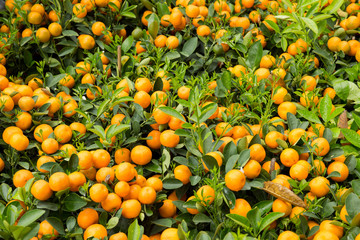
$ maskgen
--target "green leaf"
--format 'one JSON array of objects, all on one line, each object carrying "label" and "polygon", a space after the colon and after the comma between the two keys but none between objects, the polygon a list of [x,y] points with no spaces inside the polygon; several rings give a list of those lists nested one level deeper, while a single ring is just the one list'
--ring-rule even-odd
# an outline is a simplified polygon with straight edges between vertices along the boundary
[{"label": "green leaf", "polygon": [[301,116],[307,120],[311,122],[317,123],[321,124],[321,121],[320,120],[315,112],[304,109],[302,110],[300,109],[296,111],[299,113],[300,117]]},{"label": "green leaf", "polygon": [[110,99],[107,99],[101,103],[97,110],[97,115],[98,117],[103,114],[106,110],[106,109],[110,108],[109,105],[111,101]]},{"label": "green leaf", "polygon": [[270,25],[271,28],[275,30],[276,33],[280,33],[280,30],[278,25],[274,22],[270,20],[265,20],[265,22],[269,25]]},{"label": "green leaf", "polygon": [[351,129],[341,129],[341,131],[346,139],[348,141],[355,146],[360,148],[360,135],[355,131]]},{"label": "green leaf", "polygon": [[143,233],[142,229],[139,225],[138,223],[138,219],[134,219],[136,220],[129,226],[128,233],[128,240],[140,240],[142,237]]},{"label": "green leaf", "polygon": [[183,186],[183,184],[180,180],[173,178],[168,178],[163,180],[163,188],[171,190],[172,189],[177,189]]},{"label": "green leaf", "polygon": [[264,229],[267,227],[273,222],[282,217],[283,215],[284,217],[284,213],[278,212],[273,212],[268,214],[261,220],[259,228],[259,231],[265,230]]},{"label": "green leaf", "polygon": [[314,35],[318,35],[318,27],[316,23],[311,19],[306,17],[301,17],[301,18],[308,27],[310,29],[316,34]]},{"label": "green leaf", "polygon": [[212,221],[211,218],[210,218],[206,215],[202,213],[198,213],[200,214],[196,214],[193,219],[193,221],[195,224],[202,223],[210,223]]},{"label": "green leaf", "polygon": [[322,119],[326,122],[330,121],[331,110],[332,108],[332,103],[331,99],[327,93],[321,100],[320,103],[320,112]]},{"label": "green leaf", "polygon": [[171,228],[172,224],[174,223],[173,220],[174,219],[168,218],[164,218],[162,219],[158,219],[151,222],[154,224],[162,227]]},{"label": "green leaf", "polygon": [[231,86],[232,80],[230,71],[226,71],[222,74],[221,79],[222,83],[224,87],[228,90],[232,89],[231,88]]},{"label": "green leaf", "polygon": [[256,68],[259,66],[263,53],[263,48],[259,40],[253,44],[252,45],[249,50],[248,55],[247,63],[250,68]]},{"label": "green leaf", "polygon": [[36,221],[38,219],[47,211],[43,210],[35,209],[33,210],[27,211],[20,219],[18,223],[18,226],[23,226],[25,227]]},{"label": "green leaf", "polygon": [[218,166],[219,168],[218,163],[215,158],[209,155],[204,155],[202,158],[202,160],[205,164],[208,169],[211,170],[215,168],[215,167],[218,168]]},{"label": "green leaf", "polygon": [[358,196],[354,193],[350,193],[346,199],[345,202],[346,210],[350,218],[351,219],[353,219],[359,212],[360,214],[360,200]]},{"label": "green leaf", "polygon": [[46,219],[52,226],[53,227],[61,234],[65,234],[65,233],[62,221],[59,219],[55,217],[49,217]]},{"label": "green leaf", "polygon": [[334,14],[339,8],[343,5],[344,1],[345,0],[338,0],[334,1],[321,12],[329,14]]},{"label": "green leaf", "polygon": [[83,199],[78,195],[74,193],[71,193],[67,196],[66,196],[63,202],[66,209],[67,210],[71,212],[76,211],[87,205],[87,201]]},{"label": "green leaf", "polygon": [[148,30],[151,36],[155,39],[158,33],[160,26],[160,20],[156,13],[152,13],[148,19]]},{"label": "green leaf", "polygon": [[332,17],[332,15],[328,14],[321,14],[319,15],[318,15],[312,18],[312,19],[314,22],[318,22]]},{"label": "green leaf", "polygon": [[58,74],[60,75],[53,76],[51,75],[50,77],[46,78],[46,86],[50,88],[51,87],[57,84],[59,84],[57,83],[67,75],[65,74]]},{"label": "green leaf", "polygon": [[342,81],[336,81],[338,82],[334,83],[334,90],[336,91],[336,95],[341,99],[343,100],[347,100],[348,95],[349,97],[350,87],[347,81],[340,80]]},{"label": "green leaf", "polygon": [[237,224],[245,228],[249,228],[250,227],[250,223],[248,219],[240,215],[236,214],[227,214],[226,216]]},{"label": "green leaf", "polygon": [[106,228],[108,229],[112,229],[117,226],[117,225],[119,222],[119,218],[117,217],[112,217],[108,222]]},{"label": "green leaf", "polygon": [[182,50],[181,54],[182,54],[186,57],[188,57],[194,52],[197,47],[198,43],[198,38],[196,37],[192,37],[194,38],[191,38],[185,42],[183,47]]},{"label": "green leaf", "polygon": [[73,53],[76,48],[74,47],[64,47],[59,53],[59,57],[62,57]]},{"label": "green leaf", "polygon": [[129,51],[133,44],[134,40],[133,36],[131,34],[130,36],[126,38],[123,42],[121,46],[121,51],[122,49],[123,53],[127,53]]},{"label": "green leaf", "polygon": [[184,117],[177,111],[174,109],[170,107],[166,106],[163,106],[159,107],[160,110],[167,114],[176,118],[180,120],[185,121]]},{"label": "green leaf", "polygon": [[358,128],[360,128],[360,116],[358,116],[355,112],[354,110],[352,113],[352,116]]},{"label": "green leaf", "polygon": [[197,235],[195,239],[196,240],[211,240],[211,238],[208,234],[208,233],[204,231],[200,231]]},{"label": "green leaf", "polygon": [[76,32],[72,30],[63,30],[62,33],[63,36],[70,36],[68,37],[73,36],[78,36],[80,35]]}]

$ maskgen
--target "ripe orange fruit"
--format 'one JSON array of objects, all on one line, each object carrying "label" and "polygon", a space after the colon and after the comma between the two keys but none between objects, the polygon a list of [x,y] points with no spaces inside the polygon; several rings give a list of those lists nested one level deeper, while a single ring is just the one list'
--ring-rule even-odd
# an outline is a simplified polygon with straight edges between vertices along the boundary
[{"label": "ripe orange fruit", "polygon": [[175,205],[171,202],[173,201],[169,199],[165,199],[163,202],[163,204],[159,209],[159,213],[161,217],[165,218],[169,218],[173,217],[176,213],[177,209]]},{"label": "ripe orange fruit", "polygon": [[12,110],[13,110],[15,104],[13,100],[10,96],[6,95],[2,95],[4,96],[0,96],[0,107],[1,109],[3,107],[2,111],[7,112],[11,111]]},{"label": "ripe orange fruit", "polygon": [[316,233],[313,239],[316,240],[339,240],[339,239],[336,235],[331,232],[325,231],[320,230],[317,234]]},{"label": "ripe orange fruit", "polygon": [[48,29],[51,35],[55,37],[60,36],[62,32],[62,26],[58,23],[55,22],[51,23],[48,27]]},{"label": "ripe orange fruit", "polygon": [[180,240],[180,238],[178,236],[178,229],[176,228],[169,228],[165,229],[161,234],[161,236],[160,240]]},{"label": "ripe orange fruit", "polygon": [[332,37],[328,40],[327,45],[330,51],[334,52],[338,51],[338,47],[341,41],[341,39],[337,37]]},{"label": "ripe orange fruit", "polygon": [[106,27],[104,23],[99,21],[94,23],[93,22],[92,28],[91,28],[94,35],[99,36],[103,35],[103,31],[107,30],[106,29]]},{"label": "ripe orange fruit", "polygon": [[215,191],[212,187],[208,185],[204,185],[197,191],[197,195],[199,199],[202,203],[202,204],[209,205],[215,200]]},{"label": "ripe orange fruit", "polygon": [[278,236],[277,240],[300,240],[300,237],[295,233],[291,231],[284,231]]},{"label": "ripe orange fruit", "polygon": [[93,237],[98,239],[102,239],[108,236],[106,228],[103,225],[99,224],[92,224],[94,225],[90,225],[84,232],[84,240],[89,239],[87,238]]},{"label": "ripe orange fruit", "polygon": [[74,15],[79,18],[84,18],[87,14],[87,12],[86,5],[85,5],[81,3],[78,3],[74,5],[72,10]]},{"label": "ripe orange fruit", "polygon": [[131,160],[135,163],[139,165],[145,165],[149,163],[151,161],[152,157],[152,151],[147,147],[142,145],[138,145],[131,150]]},{"label": "ripe orange fruit", "polygon": [[289,203],[285,201],[279,199],[275,199],[277,200],[274,200],[272,207],[273,212],[281,212],[285,214],[283,217],[286,217],[290,215],[292,211],[292,205]]},{"label": "ripe orange fruit", "polygon": [[98,169],[103,168],[101,167],[106,167],[109,165],[111,158],[109,152],[103,149],[99,149],[92,152],[92,156],[93,166]]},{"label": "ripe orange fruit", "polygon": [[300,128],[296,128],[298,129],[294,129],[289,132],[288,136],[288,140],[290,144],[290,145],[294,145],[299,141],[301,137],[305,135],[305,130]]},{"label": "ripe orange fruit", "polygon": [[117,167],[115,172],[116,176],[116,177],[119,181],[123,181],[128,182],[132,180],[135,177],[136,171],[132,165],[130,163],[126,162],[121,162]]},{"label": "ripe orange fruit", "polygon": [[280,159],[283,165],[287,167],[290,167],[297,163],[299,160],[299,155],[297,151],[291,148],[287,148],[282,151],[280,155]]},{"label": "ripe orange fruit", "polygon": [[320,225],[319,231],[321,231],[330,232],[334,234],[339,238],[341,238],[343,235],[344,231],[343,227],[332,224],[333,221],[329,220],[325,220],[321,222]]},{"label": "ripe orange fruit", "polygon": [[15,134],[11,136],[10,141],[10,146],[12,147],[18,151],[22,151],[26,150],[26,149],[29,145],[29,139],[24,135],[19,133],[15,133]]},{"label": "ripe orange fruit", "polygon": [[20,128],[14,126],[10,126],[6,128],[5,129],[2,134],[2,139],[3,139],[5,143],[10,144],[10,140],[12,136],[16,134],[21,134],[22,136],[23,132]]},{"label": "ripe orange fruit", "polygon": [[274,95],[272,96],[272,100],[273,100],[275,104],[280,104],[284,102],[284,98],[287,94],[288,92],[285,88],[282,87],[278,88],[278,89],[274,91]]},{"label": "ripe orange fruit", "polygon": [[322,197],[326,195],[329,191],[329,187],[330,183],[328,179],[327,179],[323,177],[319,176],[314,178],[309,182],[310,190],[310,192],[314,194],[317,197]]},{"label": "ripe orange fruit", "polygon": [[283,140],[284,140],[284,135],[277,131],[270,131],[265,137],[265,141],[266,145],[270,147],[271,148],[277,148],[279,145],[276,140],[278,139]]},{"label": "ripe orange fruit", "polygon": [[135,89],[138,91],[145,91],[143,92],[149,93],[152,89],[152,85],[149,79],[147,78],[138,78],[135,82]]},{"label": "ripe orange fruit", "polygon": [[287,120],[287,113],[289,112],[295,115],[296,115],[296,105],[294,103],[290,102],[282,102],[278,107],[278,113],[279,117],[285,120]]},{"label": "ripe orange fruit", "polygon": [[44,235],[52,236],[54,236],[49,239],[52,240],[56,239],[57,238],[55,237],[59,235],[58,231],[47,221],[45,220],[40,223],[40,227],[38,231],[38,236],[41,240]]},{"label": "ripe orange fruit", "polygon": [[266,155],[266,152],[264,148],[261,144],[254,144],[249,147],[250,151],[250,159],[255,160],[259,162],[261,162],[265,159]]},{"label": "ripe orange fruit", "polygon": [[57,141],[55,139],[51,138],[48,138],[44,140],[41,145],[42,151],[46,153],[47,154],[52,154],[59,150],[59,145]]},{"label": "ripe orange fruit", "polygon": [[179,45],[179,39],[177,37],[173,36],[169,36],[166,41],[166,46],[170,49],[176,49]]},{"label": "ripe orange fruit", "polygon": [[22,112],[17,115],[17,121],[15,122],[16,126],[23,130],[26,130],[30,128],[32,124],[32,118],[31,114],[30,114],[26,112]]},{"label": "ripe orange fruit", "polygon": [[29,12],[27,16],[27,19],[30,24],[32,24],[37,25],[41,23],[43,19],[43,17],[40,13],[36,12]]},{"label": "ripe orange fruit", "polygon": [[138,196],[138,200],[143,204],[151,204],[155,202],[156,198],[156,192],[153,187],[146,186],[142,188],[141,189]]},{"label": "ripe orange fruit", "polygon": [[80,172],[72,172],[74,173],[70,173],[68,177],[69,177],[70,189],[70,191],[76,192],[80,190],[78,189],[86,183],[86,178],[84,174]]},{"label": "ripe orange fruit", "polygon": [[166,130],[162,132],[160,136],[160,141],[161,145],[165,146],[166,147],[173,148],[177,146],[180,141],[180,137],[174,133],[176,132],[172,130]]},{"label": "ripe orange fruit", "polygon": [[78,36],[79,44],[80,44],[80,48],[89,50],[94,48],[95,46],[95,40],[92,36],[85,34],[80,34],[82,35]]},{"label": "ripe orange fruit", "polygon": [[36,32],[36,36],[38,40],[42,43],[45,43],[49,41],[51,36],[50,32],[47,28],[41,27],[43,28],[39,28]]},{"label": "ripe orange fruit", "polygon": [[50,136],[49,135],[53,132],[53,130],[51,126],[47,124],[41,124],[36,127],[34,131],[34,137],[37,141],[41,143],[46,139]]},{"label": "ripe orange fruit", "polygon": [[113,212],[119,209],[120,209],[121,203],[122,203],[121,199],[117,194],[113,193],[109,193],[104,201],[101,202],[101,205],[104,210],[108,212]]},{"label": "ripe orange fruit", "polygon": [[90,197],[93,201],[99,203],[105,200],[107,197],[109,193],[108,190],[105,185],[104,185],[100,183],[97,183],[92,186],[91,187],[89,191]]},{"label": "ripe orange fruit", "polygon": [[130,191],[130,187],[128,183],[124,181],[119,181],[115,186],[114,190],[116,194],[120,197],[124,197],[128,195]]},{"label": "ripe orange fruit", "polygon": [[98,215],[97,211],[91,208],[86,208],[80,212],[77,218],[77,222],[79,226],[83,229],[85,229],[94,224],[97,224],[99,219],[99,215]]},{"label": "ripe orange fruit", "polygon": [[29,180],[35,177],[33,175],[29,170],[24,169],[20,169],[22,170],[17,171],[13,176],[12,180],[15,187],[24,187],[28,180]]},{"label": "ripe orange fruit", "polygon": [[233,191],[239,191],[245,186],[246,180],[245,174],[241,171],[237,169],[231,169],[225,176],[225,183],[228,188]]},{"label": "ripe orange fruit", "polygon": [[44,180],[39,180],[35,182],[34,183],[31,188],[31,194],[37,199],[41,201],[45,201],[49,199],[52,195],[53,191],[51,189],[49,185],[49,183]]},{"label": "ripe orange fruit", "polygon": [[162,180],[157,177],[151,177],[147,179],[145,185],[150,187],[154,188],[156,192],[158,192],[162,190],[163,189],[163,185]]},{"label": "ripe orange fruit", "polygon": [[315,151],[315,155],[320,156],[324,156],[330,151],[330,147],[329,142],[324,138],[320,137],[311,142],[311,146],[314,147]]},{"label": "ripe orange fruit", "polygon": [[118,232],[120,233],[116,233],[110,236],[109,240],[126,240],[128,239],[126,234],[122,232]]},{"label": "ripe orange fruit", "polygon": [[192,175],[191,171],[190,170],[187,166],[183,165],[178,165],[174,170],[174,177],[179,180],[185,185],[189,183],[190,182],[190,178]]},{"label": "ripe orange fruit", "polygon": [[138,217],[141,211],[141,205],[139,201],[135,199],[131,199],[129,200],[125,200],[122,204],[121,206],[122,210],[122,216],[128,219],[133,218],[134,218]]},{"label": "ripe orange fruit", "polygon": [[115,177],[115,173],[113,168],[107,167],[103,167],[99,169],[96,174],[96,181],[100,183],[104,181],[105,182],[106,180],[110,182],[113,182]]},{"label": "ripe orange fruit", "polygon": [[293,165],[292,165],[290,169],[289,174],[293,180],[294,179],[295,179],[300,181],[307,178],[308,176],[309,171],[304,165],[297,163]]},{"label": "ripe orange fruit", "polygon": [[235,207],[232,209],[230,209],[230,213],[232,214],[236,214],[240,215],[244,217],[246,217],[247,213],[251,210],[251,207],[249,203],[244,199],[236,199],[235,203]]},{"label": "ripe orange fruit", "polygon": [[250,179],[253,179],[259,176],[261,171],[261,167],[260,163],[254,160],[249,160],[245,166],[244,166],[243,170],[246,177]]},{"label": "ripe orange fruit", "polygon": [[53,174],[52,174],[49,179],[49,185],[52,191],[61,191],[66,189],[70,187],[70,182],[69,178],[67,174],[63,172],[57,172]]},{"label": "ripe orange fruit", "polygon": [[327,173],[328,175],[335,171],[338,171],[336,172],[340,173],[340,177],[331,177],[331,179],[337,182],[342,182],[346,180],[349,174],[349,170],[346,164],[342,163],[344,162],[335,161],[330,164],[327,169]]}]

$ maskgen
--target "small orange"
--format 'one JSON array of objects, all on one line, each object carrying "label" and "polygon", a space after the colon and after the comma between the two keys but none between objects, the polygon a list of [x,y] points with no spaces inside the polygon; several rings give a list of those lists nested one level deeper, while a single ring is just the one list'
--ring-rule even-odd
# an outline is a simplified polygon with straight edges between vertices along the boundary
[{"label": "small orange", "polygon": [[149,163],[151,161],[152,157],[152,151],[147,147],[142,145],[138,145],[131,150],[131,160],[135,163],[139,165],[145,165]]},{"label": "small orange", "polygon": [[103,201],[107,198],[109,192],[105,185],[104,185],[100,183],[97,183],[92,186],[91,187],[89,191],[90,197],[93,201],[99,203]]},{"label": "small orange", "polygon": [[246,180],[245,174],[241,171],[237,169],[233,169],[226,173],[225,178],[225,183],[228,188],[233,191],[239,191],[245,186]]},{"label": "small orange", "polygon": [[77,222],[79,226],[83,229],[85,229],[94,224],[97,224],[99,219],[99,215],[98,215],[97,211],[91,208],[86,208],[80,212],[77,218]]},{"label": "small orange", "polygon": [[236,199],[235,203],[235,207],[232,209],[230,209],[230,213],[233,214],[237,214],[244,217],[247,217],[247,213],[252,209],[249,203],[244,199]]}]

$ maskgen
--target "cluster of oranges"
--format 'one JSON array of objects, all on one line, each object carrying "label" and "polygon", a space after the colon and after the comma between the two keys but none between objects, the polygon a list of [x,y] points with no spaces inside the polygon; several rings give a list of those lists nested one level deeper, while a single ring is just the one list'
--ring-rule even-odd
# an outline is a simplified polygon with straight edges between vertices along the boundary
[{"label": "cluster of oranges", "polygon": [[[337,143],[336,123],[344,99],[338,97],[330,77],[324,75],[320,67],[325,67],[308,35],[293,36],[285,47],[280,48],[269,35],[291,24],[277,15],[295,13],[299,4],[293,1],[291,7],[281,1],[227,0],[178,0],[170,5],[160,2],[156,6],[146,0],[128,13],[129,1],[111,0],[78,0],[53,6],[44,1],[21,2],[16,0],[5,0],[7,11],[3,13],[12,20],[0,27],[0,96],[2,148],[6,149],[0,159],[0,169],[11,177],[0,181],[23,190],[27,188],[30,199],[22,199],[15,190],[7,204],[20,201],[22,211],[14,226],[29,208],[36,209],[38,203],[59,201],[60,207],[66,209],[62,194],[75,194],[87,203],[71,213],[82,239],[92,238],[115,240],[126,240],[130,234],[121,224],[127,227],[137,218],[145,228],[141,239],[163,240],[184,239],[177,226],[185,219],[190,230],[187,234],[202,230],[225,236],[225,231],[246,233],[227,218],[227,214],[235,214],[247,218],[250,211],[258,208],[259,196],[253,192],[262,190],[260,186],[266,180],[297,195],[305,205],[298,206],[284,193],[277,193],[283,197],[272,198],[271,212],[283,213],[282,217],[271,222],[266,228],[272,239],[286,240],[291,239],[338,240],[342,238],[360,240],[360,230],[347,231],[351,223],[345,200],[354,190],[351,181],[356,181],[352,149],[340,149],[349,142]],[[341,52],[360,62],[360,42],[343,35],[360,27],[360,4],[352,0],[341,7],[346,15],[335,28],[329,28],[329,38],[321,51]],[[160,55],[166,51],[154,51],[154,46],[172,52],[186,51],[185,42],[190,36],[200,38],[195,47],[199,53],[213,57],[202,62],[214,62],[217,68],[212,78],[197,74],[190,63],[183,76],[177,69],[181,62],[173,66]],[[32,59],[45,58],[48,66],[26,69],[32,76],[12,76],[18,71],[14,66],[24,56],[13,56],[13,48],[29,44],[35,49]],[[265,51],[256,67],[240,62],[241,54],[234,59],[240,46],[248,47],[259,41],[263,49],[270,46],[270,51]],[[67,238],[48,217],[38,219],[39,229],[31,240]],[[109,230],[104,222],[104,213],[121,218],[122,223]],[[63,48],[56,45],[61,42],[65,46],[74,48],[65,61],[56,56]],[[227,72],[231,78],[230,87],[225,91],[226,99],[219,96],[223,84],[222,79]],[[110,143],[103,135],[125,125],[129,127],[121,133],[111,136]],[[333,119],[321,115],[324,102],[330,106]],[[123,44],[124,63],[119,58],[114,42]],[[58,59],[61,66],[50,68],[48,54]],[[201,124],[195,121],[207,114],[209,105],[214,106],[213,112]],[[332,212],[324,218],[319,217],[319,208],[332,208]],[[67,222],[66,218],[47,209],[47,216]],[[261,100],[260,108],[266,108],[269,100],[269,113],[259,111],[259,106],[253,106],[254,100]],[[242,42],[234,44],[231,38],[240,29]],[[117,105],[102,106],[110,97],[113,101],[127,99]],[[249,155],[240,165],[240,160],[231,165],[231,157],[242,156]],[[197,107],[192,101],[196,91],[200,91]],[[214,233],[219,218],[225,225]],[[210,135],[212,140],[205,144],[213,144],[211,149],[203,144]],[[304,65],[302,71],[294,73],[294,67]],[[250,36],[249,46],[245,46],[246,35]],[[245,101],[244,96],[254,96],[252,101]],[[131,16],[137,16],[135,25],[130,20]],[[222,50],[212,55],[211,48]],[[65,165],[75,160],[76,167]],[[14,163],[15,159],[22,159],[22,164]],[[212,169],[209,158],[216,162]],[[125,29],[132,30],[131,39]],[[323,9],[334,2],[329,0]],[[60,75],[57,83],[50,83]],[[157,219],[161,224],[153,228]],[[356,120],[350,129],[356,129]],[[158,19],[159,30],[154,20]],[[256,116],[260,112],[265,116]]]}]

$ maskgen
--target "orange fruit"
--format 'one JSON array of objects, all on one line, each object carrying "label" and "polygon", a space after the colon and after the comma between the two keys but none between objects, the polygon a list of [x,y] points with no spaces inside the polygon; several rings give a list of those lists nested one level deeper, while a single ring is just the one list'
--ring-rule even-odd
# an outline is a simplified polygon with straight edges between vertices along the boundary
[{"label": "orange fruit", "polygon": [[90,225],[84,232],[84,240],[89,239],[87,238],[93,237],[99,239],[103,239],[108,236],[106,228],[103,225],[99,224],[92,224],[94,225]]},{"label": "orange fruit", "polygon": [[230,209],[230,213],[233,214],[237,214],[241,216],[246,217],[247,213],[251,210],[251,207],[249,203],[244,199],[236,199],[235,203],[235,207],[232,209]]},{"label": "orange fruit", "polygon": [[338,51],[338,47],[341,41],[341,39],[337,37],[332,37],[328,40],[327,45],[330,51],[334,52]]},{"label": "orange fruit", "polygon": [[142,188],[141,189],[138,196],[138,200],[143,204],[151,204],[155,202],[156,198],[156,192],[153,187],[146,186]]},{"label": "orange fruit", "polygon": [[93,166],[98,169],[103,168],[101,167],[106,167],[109,165],[111,158],[109,152],[103,149],[99,149],[92,152],[92,156]]},{"label": "orange fruit", "polygon": [[180,141],[180,137],[174,133],[176,132],[172,130],[164,130],[160,135],[160,141],[161,145],[165,146],[166,147],[172,148],[176,147],[179,143]]},{"label": "orange fruit", "polygon": [[280,212],[284,213],[284,216],[282,217],[286,217],[290,215],[292,211],[292,205],[289,203],[285,201],[279,199],[275,199],[277,200],[274,200],[272,207],[273,212]]},{"label": "orange fruit", "polygon": [[40,227],[38,231],[38,236],[41,240],[44,235],[52,236],[54,236],[49,239],[52,240],[56,239],[57,238],[55,237],[59,235],[58,231],[47,221],[45,220],[40,223]]},{"label": "orange fruit", "polygon": [[319,176],[314,178],[309,182],[310,190],[310,192],[314,194],[317,197],[322,197],[326,195],[329,191],[329,187],[330,183],[328,179],[327,179],[323,177]]},{"label": "orange fruit", "polygon": [[233,169],[226,173],[225,178],[225,183],[228,188],[233,191],[239,191],[245,186],[246,180],[245,174],[241,171],[237,169]]},{"label": "orange fruit", "polygon": [[39,28],[36,32],[36,36],[38,40],[42,43],[45,43],[49,41],[51,36],[50,32],[47,28],[41,27],[43,28]]},{"label": "orange fruit", "polygon": [[178,229],[176,228],[168,228],[164,230],[161,234],[160,240],[180,240],[180,238],[178,236]]},{"label": "orange fruit", "polygon": [[115,186],[114,190],[116,194],[120,197],[124,197],[128,195],[130,192],[130,187],[128,183],[124,181],[119,181]]},{"label": "orange fruit", "polygon": [[109,193],[108,190],[105,185],[104,185],[100,183],[97,183],[92,186],[91,187],[89,191],[90,197],[93,201],[99,203],[105,200],[107,197]]},{"label": "orange fruit", "polygon": [[277,239],[278,240],[300,240],[300,237],[295,233],[291,231],[282,231],[284,232],[280,233]]},{"label": "orange fruit", "polygon": [[134,168],[130,163],[126,162],[121,162],[117,167],[115,172],[116,176],[116,177],[119,181],[123,181],[128,182],[132,180],[135,176],[136,172]]},{"label": "orange fruit", "polygon": [[85,209],[81,211],[77,217],[77,222],[79,226],[83,229],[85,229],[94,224],[97,224],[99,219],[99,215],[98,215],[97,211],[91,208],[85,208]]},{"label": "orange fruit", "polygon": [[278,113],[279,117],[285,120],[287,120],[287,113],[289,112],[295,115],[296,115],[296,107],[294,103],[290,102],[282,102],[278,107]]},{"label": "orange fruit", "polygon": [[324,156],[330,151],[330,147],[329,142],[324,138],[320,137],[311,142],[311,146],[314,147],[315,151],[315,155],[318,156]]},{"label": "orange fruit", "polygon": [[299,160],[299,155],[297,151],[291,148],[287,148],[282,151],[280,155],[280,160],[283,165],[287,167],[290,167],[297,163]]},{"label": "orange fruit", "polygon": [[70,187],[70,182],[69,178],[67,174],[63,172],[57,172],[53,174],[52,174],[49,179],[49,185],[52,191],[61,191],[66,189]]},{"label": "orange fruit", "polygon": [[120,207],[122,202],[120,197],[117,194],[113,193],[109,193],[104,201],[101,202],[101,205],[104,210],[108,212],[112,212],[116,211],[121,208]]},{"label": "orange fruit", "polygon": [[76,192],[80,190],[78,189],[86,183],[86,178],[84,174],[80,172],[72,172],[74,173],[70,173],[68,177],[69,177],[70,189],[70,191]]},{"label": "orange fruit", "polygon": [[244,167],[243,170],[246,177],[246,178],[253,179],[259,176],[261,171],[261,167],[260,163],[254,160],[249,160]]},{"label": "orange fruit", "polygon": [[332,224],[333,221],[329,220],[325,220],[321,222],[320,225],[319,231],[321,231],[330,232],[334,234],[339,238],[341,238],[343,235],[344,231],[343,227]]},{"label": "orange fruit", "polygon": [[[222,161],[222,156],[217,152],[210,152],[205,155],[207,155],[212,157],[216,160],[219,167],[222,166],[223,160]],[[209,171],[209,170],[204,161],[202,159],[203,165],[204,167],[206,172]]]},{"label": "orange fruit", "polygon": [[141,205],[139,201],[135,199],[131,199],[129,200],[125,200],[122,204],[121,206],[122,210],[122,215],[123,217],[128,219],[132,218],[136,218],[140,213],[141,209]]},{"label": "orange fruit", "polygon": [[2,134],[2,139],[3,139],[5,143],[10,144],[10,140],[12,136],[16,134],[21,134],[22,136],[23,132],[19,127],[11,126],[10,126],[6,128],[5,129]]},{"label": "orange fruit", "polygon": [[29,170],[24,169],[20,169],[22,170],[17,171],[13,176],[12,180],[15,187],[24,187],[28,180],[29,180],[35,177],[33,175]]},{"label": "orange fruit", "polygon": [[337,182],[342,182],[346,180],[349,174],[349,170],[347,166],[347,165],[342,162],[338,161],[335,161],[330,164],[327,169],[327,173],[329,176],[332,172],[337,171],[339,174],[340,172],[340,177],[331,177],[331,179]]},{"label": "orange fruit", "polygon": [[59,146],[58,142],[54,139],[52,138],[48,138],[44,140],[41,145],[42,151],[46,153],[47,154],[52,154],[59,150]]},{"label": "orange fruit", "polygon": [[152,157],[152,151],[147,147],[142,145],[138,145],[131,150],[131,160],[135,163],[139,165],[145,165],[149,163],[151,161]]},{"label": "orange fruit", "polygon": [[37,199],[41,201],[45,201],[49,199],[52,195],[53,192],[50,187],[49,183],[44,180],[37,180],[39,181],[35,181],[31,188],[31,194]]},{"label": "orange fruit", "polygon": [[255,160],[259,162],[261,162],[265,159],[266,155],[266,153],[264,147],[260,144],[254,144],[249,147],[250,151],[250,159]]},{"label": "orange fruit", "polygon": [[10,146],[17,150],[18,151],[22,151],[26,150],[29,145],[29,139],[24,135],[19,133],[15,133],[15,134],[11,136],[10,141]]},{"label": "orange fruit", "polygon": [[174,170],[174,177],[179,180],[185,185],[189,183],[190,182],[190,178],[192,175],[191,171],[190,170],[187,166],[183,165],[178,165]]},{"label": "orange fruit", "polygon": [[172,202],[172,200],[166,199],[163,201],[163,205],[159,208],[159,213],[161,217],[165,218],[169,218],[173,217],[176,213],[177,209],[175,205]]},{"label": "orange fruit", "polygon": [[197,191],[197,195],[199,199],[202,203],[202,204],[209,205],[215,200],[215,191],[212,187],[208,185],[204,185]]},{"label": "orange fruit", "polygon": [[290,169],[289,174],[293,180],[294,179],[295,179],[300,181],[307,178],[308,176],[309,171],[304,165],[296,163],[297,164],[292,165]]},{"label": "orange fruit", "polygon": [[277,131],[270,131],[265,137],[265,142],[268,147],[273,148],[277,148],[279,145],[276,140],[278,139],[280,140],[284,140],[284,135]]}]

